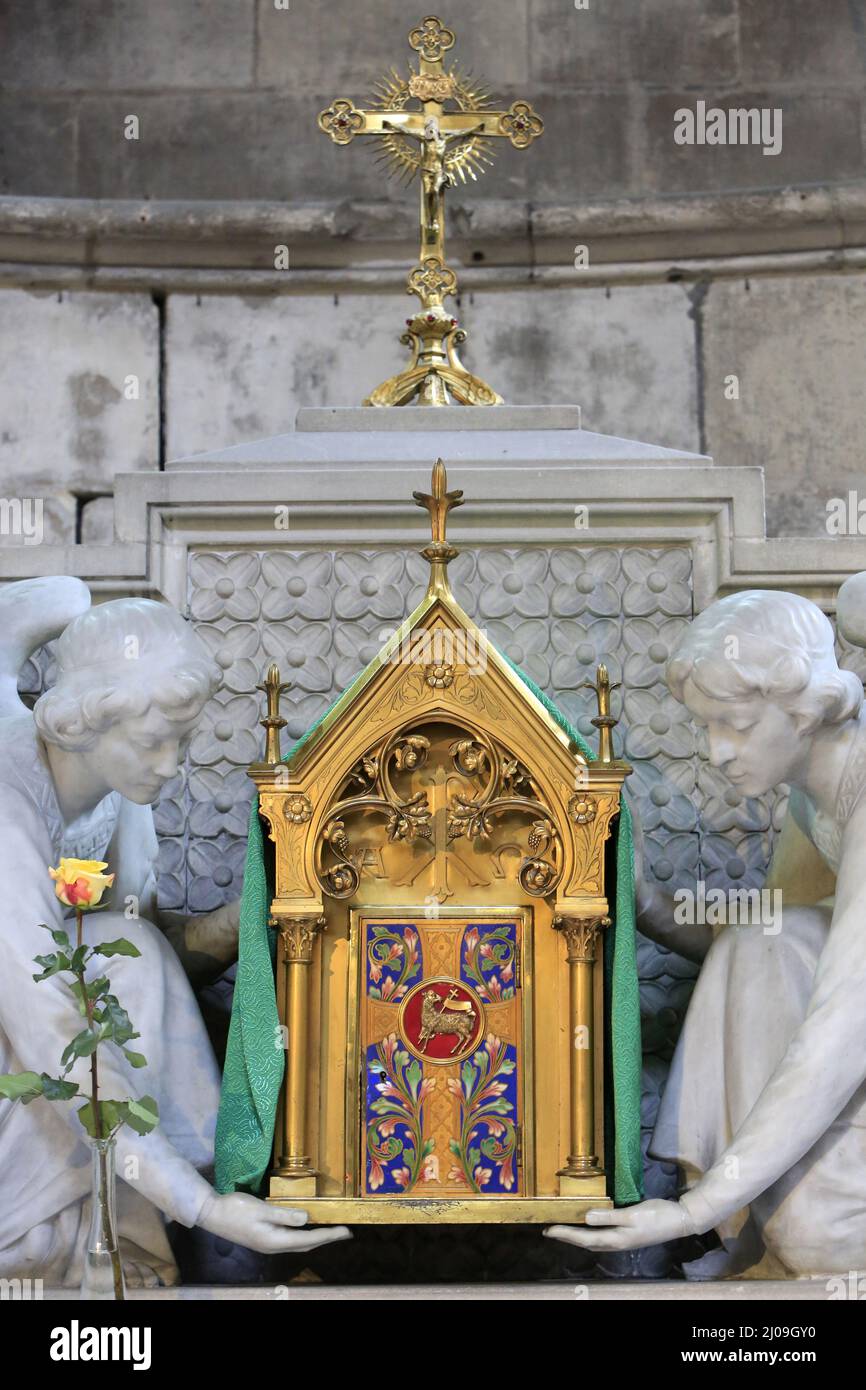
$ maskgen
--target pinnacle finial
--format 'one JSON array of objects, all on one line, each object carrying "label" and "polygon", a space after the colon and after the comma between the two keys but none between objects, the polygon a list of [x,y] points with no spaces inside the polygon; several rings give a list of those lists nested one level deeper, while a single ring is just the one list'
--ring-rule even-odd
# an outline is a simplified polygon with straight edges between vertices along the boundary
[{"label": "pinnacle finial", "polygon": [[430,590],[447,589],[446,565],[460,552],[447,541],[446,533],[448,512],[452,509],[463,505],[464,499],[462,490],[447,491],[447,473],[442,459],[438,458],[433,467],[430,494],[413,491],[413,497],[417,505],[426,509],[430,515],[432,542],[420,552],[431,564]]},{"label": "pinnacle finial", "polygon": [[283,693],[291,688],[291,683],[281,683],[279,668],[273,662],[269,667],[264,681],[255,687],[267,696],[267,712],[265,717],[259,721],[266,731],[266,745],[264,763],[268,765],[277,765],[281,760],[280,731],[288,722],[280,715],[280,698]]},{"label": "pinnacle finial", "polygon": [[605,764],[615,761],[613,752],[612,731],[619,721],[611,715],[610,700],[611,691],[621,688],[621,682],[611,683],[606,665],[602,663],[598,666],[596,682],[583,681],[577,689],[589,688],[596,693],[598,708],[598,715],[590,721],[599,729],[600,741],[599,762]]}]

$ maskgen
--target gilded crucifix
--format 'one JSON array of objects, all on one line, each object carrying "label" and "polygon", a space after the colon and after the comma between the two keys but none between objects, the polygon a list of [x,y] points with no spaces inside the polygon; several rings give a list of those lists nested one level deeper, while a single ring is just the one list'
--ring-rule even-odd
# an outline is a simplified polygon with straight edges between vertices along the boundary
[{"label": "gilded crucifix", "polygon": [[[319,126],[337,144],[346,145],[358,135],[376,136],[382,161],[391,173],[420,181],[420,248],[418,262],[409,274],[406,292],[417,295],[421,303],[400,339],[414,352],[409,367],[375,389],[363,404],[376,406],[425,405],[497,405],[503,400],[489,385],[463,367],[456,350],[467,334],[443,307],[443,297],[456,294],[457,276],[445,260],[445,190],[470,177],[475,180],[493,160],[492,137],[507,137],[516,148],[525,148],[543,132],[543,122],[526,101],[516,101],[506,110],[493,110],[489,93],[453,66],[445,67],[444,54],[454,46],[456,36],[436,16],[427,16],[409,35],[409,46],[419,54],[418,68],[404,77],[394,70],[379,82],[370,108],[358,108],[349,99],[339,98],[317,117]],[[420,109],[408,109],[411,101],[419,102]]]}]

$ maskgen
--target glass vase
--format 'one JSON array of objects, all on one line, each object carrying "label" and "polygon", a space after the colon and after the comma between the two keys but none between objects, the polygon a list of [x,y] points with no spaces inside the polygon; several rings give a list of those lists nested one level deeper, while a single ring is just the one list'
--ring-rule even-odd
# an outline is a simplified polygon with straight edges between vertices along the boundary
[{"label": "glass vase", "polygon": [[90,1140],[91,1160],[91,1219],[84,1261],[80,1299],[89,1301],[120,1300],[125,1299],[125,1287],[117,1239],[116,1200],[115,1138]]}]

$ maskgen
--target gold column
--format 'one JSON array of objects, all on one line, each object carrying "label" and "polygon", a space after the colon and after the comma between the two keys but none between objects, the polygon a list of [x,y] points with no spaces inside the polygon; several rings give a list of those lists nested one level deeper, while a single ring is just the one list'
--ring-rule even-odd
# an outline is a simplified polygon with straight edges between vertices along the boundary
[{"label": "gold column", "polygon": [[594,1066],[594,1014],[593,981],[597,945],[601,929],[610,925],[610,918],[605,916],[586,917],[556,916],[553,926],[565,937],[569,979],[570,1063],[569,1151],[565,1167],[558,1171],[562,1195],[574,1190],[573,1181],[603,1176],[595,1150]]},{"label": "gold column", "polygon": [[283,1110],[279,1154],[274,1176],[292,1180],[292,1190],[298,1195],[315,1195],[316,1170],[311,1167],[308,1146],[307,1124],[309,981],[309,970],[316,938],[325,926],[324,916],[279,917],[278,922],[285,977],[286,1064],[283,1097]]}]

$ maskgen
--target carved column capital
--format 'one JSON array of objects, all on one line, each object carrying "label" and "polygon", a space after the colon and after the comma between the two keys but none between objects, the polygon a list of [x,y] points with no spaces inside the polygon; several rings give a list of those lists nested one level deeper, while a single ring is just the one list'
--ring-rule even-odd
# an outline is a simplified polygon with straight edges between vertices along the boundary
[{"label": "carved column capital", "polygon": [[569,915],[554,917],[553,928],[562,933],[566,942],[567,954],[566,958],[569,964],[590,964],[595,961],[598,937],[601,930],[609,926],[612,920],[606,916],[579,917]]},{"label": "carved column capital", "polygon": [[316,938],[326,925],[324,916],[309,916],[283,917],[278,919],[279,932],[283,955],[283,961],[287,964],[308,964],[311,960]]}]

